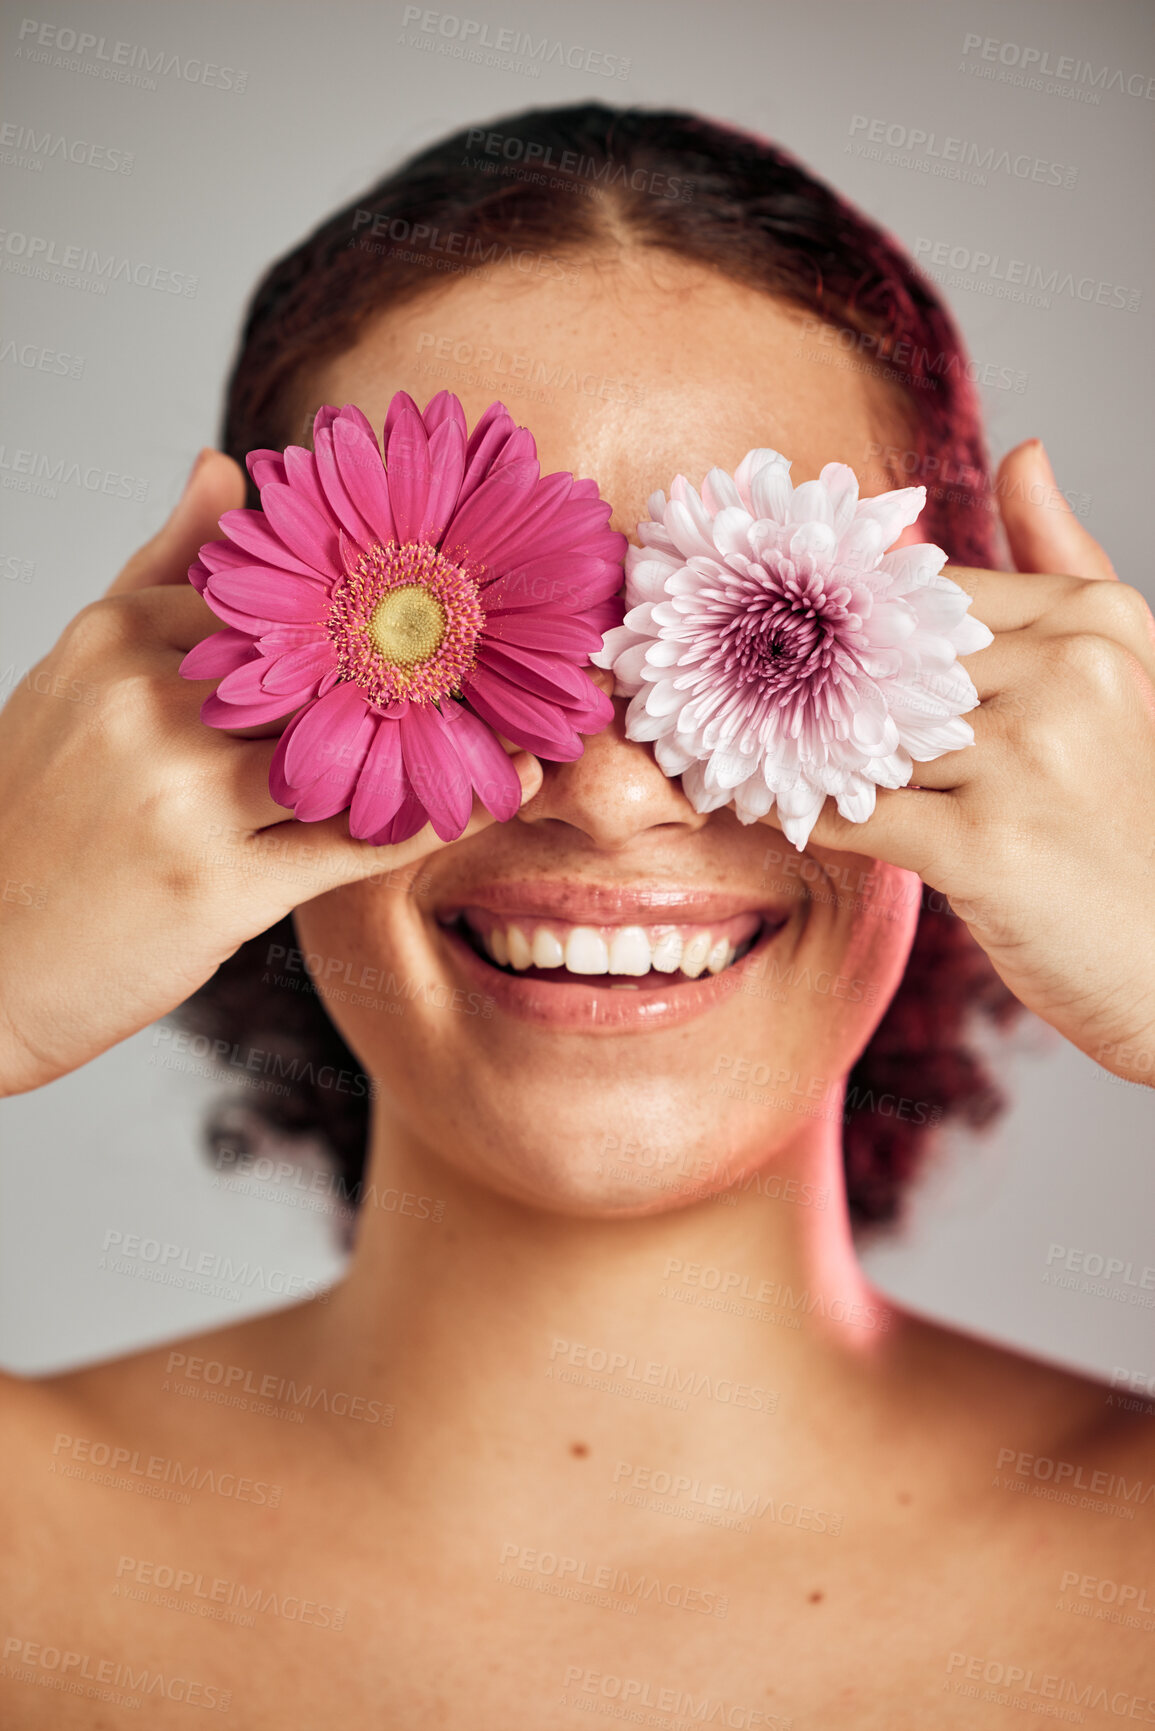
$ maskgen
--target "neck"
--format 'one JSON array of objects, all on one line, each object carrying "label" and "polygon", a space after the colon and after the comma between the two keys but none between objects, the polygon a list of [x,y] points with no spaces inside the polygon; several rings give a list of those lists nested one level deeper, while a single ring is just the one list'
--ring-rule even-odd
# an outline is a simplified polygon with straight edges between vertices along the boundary
[{"label": "neck", "polygon": [[675,1408],[680,1453],[765,1456],[768,1438],[783,1436],[781,1416],[826,1432],[832,1406],[845,1409],[848,1379],[862,1376],[887,1340],[890,1313],[859,1271],[848,1224],[838,1122],[809,1118],[793,1143],[742,1187],[641,1218],[607,1220],[548,1213],[475,1185],[384,1117],[377,1118],[351,1268],[326,1305],[312,1308],[316,1350],[329,1378],[393,1402],[404,1433],[420,1439],[425,1463],[443,1438],[448,1464],[466,1433],[499,1456],[518,1456],[528,1437],[556,1439],[560,1450],[613,1452],[615,1458],[657,1458]]}]

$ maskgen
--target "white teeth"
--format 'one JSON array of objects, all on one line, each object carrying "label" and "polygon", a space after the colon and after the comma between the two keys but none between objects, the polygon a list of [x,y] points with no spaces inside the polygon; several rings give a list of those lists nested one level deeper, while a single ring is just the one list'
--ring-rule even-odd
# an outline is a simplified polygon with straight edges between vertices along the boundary
[{"label": "white teeth", "polygon": [[509,963],[515,970],[523,970],[531,965],[533,958],[530,945],[520,927],[516,925],[510,925],[507,930],[509,950]]},{"label": "white teeth", "polygon": [[609,972],[616,974],[643,975],[649,972],[651,964],[651,948],[645,932],[640,926],[622,927],[613,937],[609,952]]},{"label": "white teeth", "polygon": [[546,928],[539,926],[535,932],[532,947],[532,961],[535,966],[542,968],[557,968],[565,965],[565,953],[562,945],[556,936]]},{"label": "white teeth", "polygon": [[536,924],[495,923],[476,929],[476,935],[489,958],[498,966],[523,971],[532,966],[544,970],[567,969],[576,975],[646,976],[652,971],[696,979],[705,971],[717,976],[735,962],[737,947],[727,937],[703,928],[656,925],[650,929],[640,925],[596,927]]},{"label": "white teeth", "polygon": [[670,931],[661,935],[652,951],[652,966],[657,971],[668,974],[677,970],[681,960],[684,942],[681,933]]},{"label": "white teeth", "polygon": [[728,964],[735,952],[726,938],[720,938],[714,944],[709,952],[706,965],[709,972],[715,975],[721,972]]},{"label": "white teeth", "polygon": [[698,933],[685,944],[680,964],[682,972],[691,978],[697,978],[705,968],[712,945],[709,933]]},{"label": "white teeth", "polygon": [[565,966],[569,971],[585,975],[602,974],[609,971],[609,960],[607,946],[599,933],[592,928],[579,926],[571,930],[565,948]]}]

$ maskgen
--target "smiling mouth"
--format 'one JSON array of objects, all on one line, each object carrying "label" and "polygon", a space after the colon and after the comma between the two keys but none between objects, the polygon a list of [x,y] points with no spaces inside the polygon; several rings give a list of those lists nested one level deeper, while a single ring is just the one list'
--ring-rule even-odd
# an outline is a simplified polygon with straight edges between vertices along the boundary
[{"label": "smiling mouth", "polygon": [[553,918],[513,917],[472,906],[444,911],[437,922],[469,947],[493,972],[540,983],[640,992],[668,989],[725,973],[745,957],[766,934],[779,929],[784,922],[754,910],[710,922],[661,922],[641,924],[580,924]]}]

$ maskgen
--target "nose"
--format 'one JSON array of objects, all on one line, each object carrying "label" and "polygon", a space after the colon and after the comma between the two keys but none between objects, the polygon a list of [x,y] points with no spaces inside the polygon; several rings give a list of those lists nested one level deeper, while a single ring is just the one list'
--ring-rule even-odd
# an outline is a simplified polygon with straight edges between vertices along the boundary
[{"label": "nose", "polygon": [[[650,745],[628,740],[625,731],[626,699],[614,699],[614,722],[585,740],[583,756],[570,763],[542,762],[543,782],[537,793],[519,811],[518,820],[531,824],[563,824],[583,834],[600,851],[622,852],[641,836],[656,831],[691,834],[705,826],[710,815],[697,813],[683,792],[680,779],[669,779],[657,763]],[[612,674],[592,667],[588,673],[607,694],[612,690]]]}]

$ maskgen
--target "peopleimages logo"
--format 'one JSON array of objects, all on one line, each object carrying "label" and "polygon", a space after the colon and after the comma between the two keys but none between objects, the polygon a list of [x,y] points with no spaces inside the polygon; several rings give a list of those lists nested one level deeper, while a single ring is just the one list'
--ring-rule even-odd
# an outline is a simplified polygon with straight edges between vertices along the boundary
[{"label": "peopleimages logo", "polygon": [[1051,79],[1061,86],[1088,87],[1088,95],[1094,94],[1094,100],[1104,90],[1148,100],[1155,98],[1155,76],[1113,68],[1106,63],[1097,68],[1081,58],[1063,55],[1053,57],[1050,50],[982,36],[976,33],[966,33],[962,49],[964,61],[970,59],[977,65],[986,62],[1021,74],[1029,87],[1044,88],[1042,80]]},{"label": "peopleimages logo", "polygon": [[[1048,307],[1052,296],[1062,296],[1088,303],[1138,312],[1141,299],[1141,290],[1088,276],[1075,277],[1073,273],[992,252],[919,236],[913,244],[913,256],[925,273],[946,286],[971,287],[976,292]],[[936,274],[945,270],[955,274],[948,277]]]},{"label": "peopleimages logo", "polygon": [[225,91],[243,92],[249,73],[194,57],[123,41],[109,42],[109,38],[25,17],[20,24],[15,58],[26,62],[49,65],[57,69],[78,71],[107,80],[151,90],[158,88],[154,74]]}]

